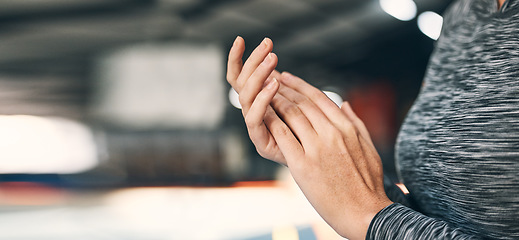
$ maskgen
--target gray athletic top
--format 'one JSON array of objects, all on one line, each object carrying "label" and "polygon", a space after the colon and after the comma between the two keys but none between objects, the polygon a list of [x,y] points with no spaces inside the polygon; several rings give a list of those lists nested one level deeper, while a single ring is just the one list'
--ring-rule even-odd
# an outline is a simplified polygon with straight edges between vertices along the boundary
[{"label": "gray athletic top", "polygon": [[397,167],[402,181],[409,190],[410,207],[397,203],[390,205],[378,213],[372,221],[366,239],[519,239],[519,0],[508,0],[499,11],[495,0],[458,0],[453,3],[445,13],[443,29],[428,67],[423,86],[401,129],[396,146]]}]

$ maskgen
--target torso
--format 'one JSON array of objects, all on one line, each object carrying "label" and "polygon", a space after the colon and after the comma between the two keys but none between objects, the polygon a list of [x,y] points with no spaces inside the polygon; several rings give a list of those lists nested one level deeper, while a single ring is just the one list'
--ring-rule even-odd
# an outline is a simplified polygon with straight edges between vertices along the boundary
[{"label": "torso", "polygon": [[397,166],[403,181],[409,189],[412,196],[424,214],[441,219],[472,234],[498,239],[519,239],[519,5],[518,0],[508,0],[499,11],[494,0],[462,0],[456,2],[450,9],[445,17],[444,30],[438,42],[426,75],[424,85],[400,132],[397,147]]}]

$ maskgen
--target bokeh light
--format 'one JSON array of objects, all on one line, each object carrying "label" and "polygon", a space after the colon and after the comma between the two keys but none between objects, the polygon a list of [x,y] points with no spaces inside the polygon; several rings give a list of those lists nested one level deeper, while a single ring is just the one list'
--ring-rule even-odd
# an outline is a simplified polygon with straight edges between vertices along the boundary
[{"label": "bokeh light", "polygon": [[89,128],[82,124],[71,120],[23,115],[5,115],[0,117],[0,158],[0,173],[75,173],[84,171],[92,168],[97,165],[97,153],[93,135]]},{"label": "bokeh light", "polygon": [[380,0],[380,5],[383,10],[390,15],[402,21],[408,21],[413,19],[416,15],[417,11],[417,7],[414,1],[410,0]]},{"label": "bokeh light", "polygon": [[443,17],[438,14],[434,12],[429,11],[425,11],[427,12],[424,12],[419,15],[417,23],[420,30],[426,35],[432,39],[436,40],[439,38],[441,31],[443,23]]}]

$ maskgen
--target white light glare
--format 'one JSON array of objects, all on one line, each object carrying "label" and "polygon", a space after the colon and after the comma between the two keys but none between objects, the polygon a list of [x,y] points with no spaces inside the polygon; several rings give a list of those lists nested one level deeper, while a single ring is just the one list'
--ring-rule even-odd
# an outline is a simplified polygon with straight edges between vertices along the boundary
[{"label": "white light glare", "polygon": [[341,105],[343,101],[342,97],[338,94],[334,92],[328,91],[323,91],[336,105],[341,106]]},{"label": "white light glare", "polygon": [[235,107],[239,109],[242,109],[242,107],[239,101],[239,96],[237,92],[232,88],[229,91],[229,100],[231,104]]},{"label": "white light glare", "polygon": [[394,17],[402,21],[408,21],[413,19],[416,15],[417,11],[417,7],[414,1],[412,0],[380,0],[379,2],[381,7],[385,12]]},{"label": "white light glare", "polygon": [[[229,91],[229,100],[231,104],[235,107],[239,109],[243,108],[242,107],[239,101],[239,96],[237,92],[232,88]],[[341,105],[343,101],[342,97],[338,94],[334,92],[328,91],[323,91],[331,100],[339,106]]]},{"label": "white light glare", "polygon": [[0,173],[75,173],[91,169],[97,165],[97,153],[93,135],[87,127],[79,123],[70,120],[21,115],[14,115],[10,116],[0,116]]},{"label": "white light glare", "polygon": [[443,23],[443,17],[438,14],[434,12],[428,11],[419,15],[417,23],[419,28],[424,34],[433,39],[436,40],[439,38],[441,31]]}]

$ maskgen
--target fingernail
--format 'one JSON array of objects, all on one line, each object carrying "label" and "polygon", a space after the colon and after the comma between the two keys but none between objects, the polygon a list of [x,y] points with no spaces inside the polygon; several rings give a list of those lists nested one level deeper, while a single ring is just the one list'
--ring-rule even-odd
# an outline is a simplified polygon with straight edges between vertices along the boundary
[{"label": "fingernail", "polygon": [[264,60],[265,63],[270,63],[272,60],[272,53],[269,53]]},{"label": "fingernail", "polygon": [[269,89],[275,88],[274,87],[277,82],[277,79],[275,78],[274,77],[270,83],[269,82],[266,88]]},{"label": "fingernail", "polygon": [[262,42],[264,46],[264,47],[268,47],[268,38],[267,37],[265,38],[264,39]]},{"label": "fingernail", "polygon": [[236,46],[239,38],[241,37],[239,36],[237,36],[234,41],[233,44],[233,46]]}]

